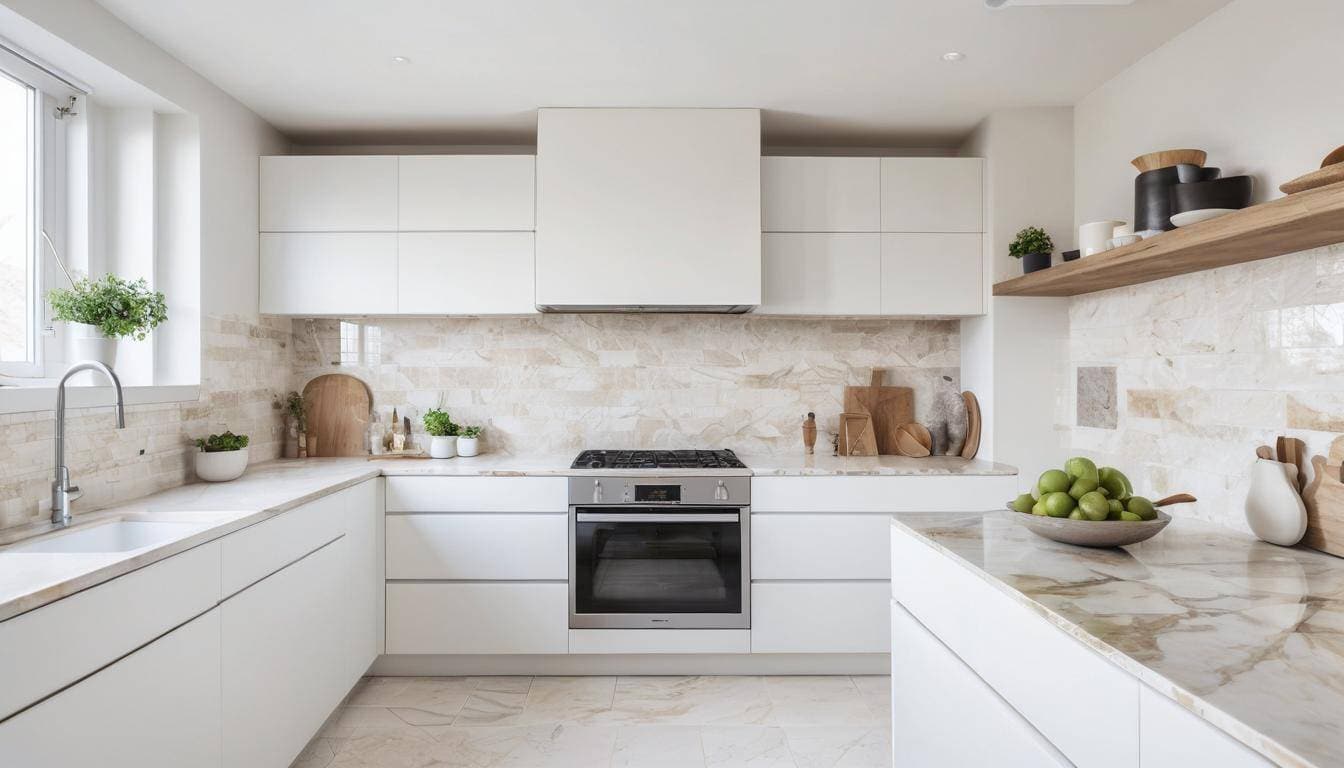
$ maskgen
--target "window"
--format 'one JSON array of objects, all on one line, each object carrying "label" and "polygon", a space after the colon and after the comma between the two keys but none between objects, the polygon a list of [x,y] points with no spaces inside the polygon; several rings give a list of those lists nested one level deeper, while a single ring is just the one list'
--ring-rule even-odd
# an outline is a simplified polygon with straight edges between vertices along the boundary
[{"label": "window", "polygon": [[39,312],[38,205],[39,133],[37,115],[38,94],[36,89],[0,71],[0,372],[15,376],[40,376]]}]

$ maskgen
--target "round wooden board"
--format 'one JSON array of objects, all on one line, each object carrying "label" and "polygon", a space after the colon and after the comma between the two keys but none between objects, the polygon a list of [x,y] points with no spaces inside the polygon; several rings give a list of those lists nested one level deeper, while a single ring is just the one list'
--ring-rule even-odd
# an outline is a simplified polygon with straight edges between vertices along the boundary
[{"label": "round wooden board", "polygon": [[365,445],[370,421],[371,395],[368,387],[360,379],[344,374],[330,374],[316,377],[305,386],[303,394],[307,407],[307,431],[310,438],[316,437],[316,452],[310,455],[325,457],[367,456],[368,451]]}]

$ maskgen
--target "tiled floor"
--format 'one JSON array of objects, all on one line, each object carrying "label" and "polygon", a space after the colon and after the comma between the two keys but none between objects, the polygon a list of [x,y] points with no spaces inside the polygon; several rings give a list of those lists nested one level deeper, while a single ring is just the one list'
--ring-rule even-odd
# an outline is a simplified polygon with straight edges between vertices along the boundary
[{"label": "tiled floor", "polygon": [[886,768],[890,767],[889,678],[876,676],[739,677],[703,676],[695,677],[533,677],[365,678],[292,768],[494,768],[637,768],[645,766],[736,768]]}]

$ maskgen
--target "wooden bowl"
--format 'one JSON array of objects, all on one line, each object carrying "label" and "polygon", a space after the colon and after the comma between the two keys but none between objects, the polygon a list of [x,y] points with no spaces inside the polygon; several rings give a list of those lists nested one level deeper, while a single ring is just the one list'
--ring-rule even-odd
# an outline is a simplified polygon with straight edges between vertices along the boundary
[{"label": "wooden bowl", "polygon": [[1344,163],[1344,146],[1341,146],[1330,153],[1325,157],[1321,165],[1321,168],[1326,168],[1333,165]]},{"label": "wooden bowl", "polygon": [[1149,153],[1135,158],[1131,163],[1141,172],[1145,172],[1173,166],[1180,164],[1189,164],[1197,166],[1203,166],[1207,159],[1207,154],[1204,150],[1186,149],[1177,149]]},{"label": "wooden bowl", "polygon": [[918,458],[926,457],[931,454],[932,444],[932,436],[928,429],[920,424],[912,422],[905,424],[898,428],[896,439],[897,450],[904,456]]},{"label": "wooden bowl", "polygon": [[1010,509],[1002,514],[1042,537],[1057,542],[1080,546],[1099,548],[1119,547],[1144,541],[1160,533],[1170,522],[1172,518],[1164,512],[1158,510],[1156,519],[1145,521],[1092,521],[1050,517],[1018,512]]}]

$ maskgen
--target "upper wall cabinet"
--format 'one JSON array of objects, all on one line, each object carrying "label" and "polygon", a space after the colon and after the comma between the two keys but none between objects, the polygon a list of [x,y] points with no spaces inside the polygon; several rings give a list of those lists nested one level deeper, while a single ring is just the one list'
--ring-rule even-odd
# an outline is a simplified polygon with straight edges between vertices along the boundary
[{"label": "upper wall cabinet", "polygon": [[260,158],[260,231],[265,232],[343,232],[396,231],[398,219],[398,158],[394,156],[276,156]]},{"label": "upper wall cabinet", "polygon": [[531,155],[505,156],[404,156],[400,158],[399,199],[399,230],[404,231],[532,231],[535,227],[535,157]]},{"label": "upper wall cabinet", "polygon": [[921,158],[881,158],[881,230],[885,232],[982,233],[982,178],[983,160],[978,158],[925,157]]},{"label": "upper wall cabinet", "polygon": [[881,208],[880,159],[851,157],[791,157],[771,156],[762,158],[761,174],[762,194],[762,223],[764,232],[876,232],[880,230]]}]

